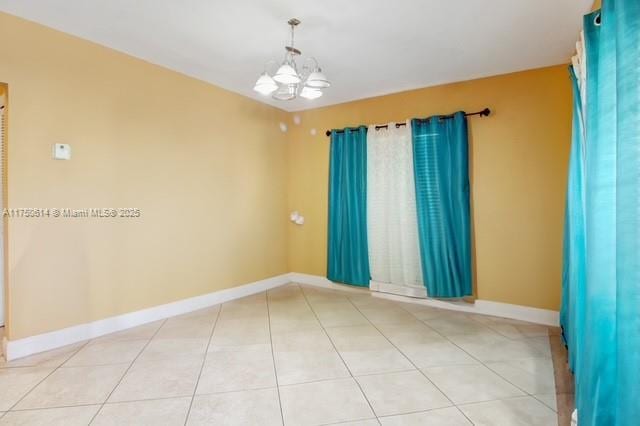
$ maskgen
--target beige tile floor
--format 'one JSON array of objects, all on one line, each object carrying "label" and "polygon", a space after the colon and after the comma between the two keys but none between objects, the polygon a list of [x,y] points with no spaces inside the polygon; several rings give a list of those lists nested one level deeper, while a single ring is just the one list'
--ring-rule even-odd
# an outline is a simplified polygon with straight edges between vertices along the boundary
[{"label": "beige tile floor", "polygon": [[512,320],[466,314],[373,297],[367,292],[347,292],[292,284],[201,311],[161,321],[12,362],[0,362],[0,425],[330,425],[548,425],[557,425],[553,356],[549,340],[558,330]]}]

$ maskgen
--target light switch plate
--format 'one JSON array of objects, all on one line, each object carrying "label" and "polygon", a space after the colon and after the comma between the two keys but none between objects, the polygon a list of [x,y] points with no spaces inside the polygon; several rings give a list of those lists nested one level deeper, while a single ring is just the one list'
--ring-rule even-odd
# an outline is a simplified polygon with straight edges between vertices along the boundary
[{"label": "light switch plate", "polygon": [[71,148],[69,144],[65,144],[57,143],[54,146],[53,158],[57,160],[70,160],[71,158]]}]

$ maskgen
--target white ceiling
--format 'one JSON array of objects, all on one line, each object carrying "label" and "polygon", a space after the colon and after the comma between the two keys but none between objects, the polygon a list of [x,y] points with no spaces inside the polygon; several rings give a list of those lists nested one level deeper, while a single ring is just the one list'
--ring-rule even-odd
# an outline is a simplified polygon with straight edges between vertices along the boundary
[{"label": "white ceiling", "polygon": [[[301,110],[406,90],[568,62],[582,24],[582,15],[589,11],[594,0],[255,0],[0,0],[1,10],[95,42],[217,85],[289,111]],[[304,54],[317,57],[333,86],[318,100],[274,101],[254,93],[252,87],[267,60],[282,58],[289,31],[286,22],[292,16],[303,21],[296,32],[296,45]]]}]

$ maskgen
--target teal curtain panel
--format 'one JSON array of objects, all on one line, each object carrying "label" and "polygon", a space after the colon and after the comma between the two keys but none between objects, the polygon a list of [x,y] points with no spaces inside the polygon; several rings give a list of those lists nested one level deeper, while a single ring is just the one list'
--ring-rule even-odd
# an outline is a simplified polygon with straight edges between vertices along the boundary
[{"label": "teal curtain panel", "polygon": [[370,279],[367,233],[367,164],[366,127],[362,126],[355,129],[346,129],[342,131],[333,130],[331,134],[329,184],[328,248],[327,278],[332,281],[368,288]]},{"label": "teal curtain panel", "polygon": [[[640,418],[640,152],[640,0],[603,0],[603,9],[584,17],[587,66],[584,153],[584,188],[585,270],[584,287],[580,288],[580,273],[573,277],[578,286],[564,287],[564,299],[563,321],[568,333],[568,342],[575,374],[579,426],[637,425]],[[569,193],[575,195],[581,182],[571,178],[580,173],[574,169],[581,166],[572,153],[570,165]],[[571,210],[567,213],[569,242],[579,230],[581,217]],[[565,271],[578,271],[583,266],[570,254],[565,259]]]},{"label": "teal curtain panel", "polygon": [[584,177],[585,169],[585,151],[584,128],[581,93],[573,67],[569,68],[573,89],[573,114],[572,137],[565,208],[564,240],[563,247],[563,272],[562,281],[563,295],[560,316],[560,321],[565,342],[569,350],[569,367],[576,374],[575,358],[580,351],[580,343],[578,337],[581,336],[582,324],[582,309],[584,305],[586,272],[585,199]]},{"label": "teal curtain panel", "polygon": [[616,91],[616,174],[616,295],[616,343],[617,369],[616,416],[627,424],[638,423],[640,416],[640,217],[640,0],[622,0],[614,10],[616,15]]},{"label": "teal curtain panel", "polygon": [[411,120],[418,229],[422,271],[428,297],[435,298],[459,298],[472,295],[471,265],[470,190],[468,168],[468,140],[467,121],[463,112],[457,112],[451,118],[433,117],[425,120],[415,119]]}]

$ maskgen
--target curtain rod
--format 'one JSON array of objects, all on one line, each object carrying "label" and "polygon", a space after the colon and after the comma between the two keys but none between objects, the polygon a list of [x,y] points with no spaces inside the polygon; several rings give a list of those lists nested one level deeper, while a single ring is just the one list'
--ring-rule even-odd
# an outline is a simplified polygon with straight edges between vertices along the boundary
[{"label": "curtain rod", "polygon": [[[483,117],[491,115],[491,111],[488,107],[480,111],[469,113],[464,113],[465,117],[477,115]],[[454,114],[450,114],[448,115],[440,116],[440,119],[449,119],[454,117]],[[388,125],[378,125],[374,127],[377,130],[385,128],[388,128]],[[405,122],[395,123],[396,128],[407,125]],[[326,136],[331,136],[331,130],[326,130]],[[344,129],[339,131],[336,131],[336,133],[344,133]],[[416,119],[419,121],[427,121],[428,119]]]}]

